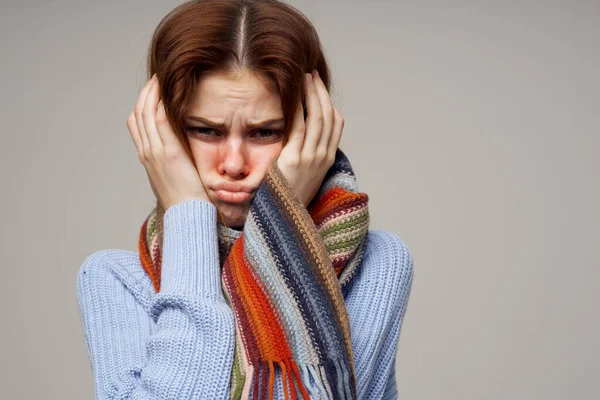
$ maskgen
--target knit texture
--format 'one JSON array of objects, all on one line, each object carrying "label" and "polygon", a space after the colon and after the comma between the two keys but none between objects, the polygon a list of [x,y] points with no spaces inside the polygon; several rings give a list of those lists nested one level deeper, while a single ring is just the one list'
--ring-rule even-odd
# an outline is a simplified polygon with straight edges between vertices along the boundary
[{"label": "knit texture", "polygon": [[[156,293],[150,278],[143,268],[138,252],[119,249],[98,250],[87,256],[79,269],[76,282],[76,291],[84,336],[94,382],[96,400],[121,399],[230,399],[230,372],[233,366],[235,339],[234,315],[221,289],[218,252],[217,211],[211,203],[200,200],[192,200],[169,208],[165,215],[161,291]],[[395,233],[370,229],[367,239],[366,252],[356,275],[343,291],[350,322],[351,339],[356,371],[357,399],[366,400],[398,399],[395,366],[397,347],[413,281],[413,262],[408,247]],[[275,370],[274,399],[284,400],[280,370]],[[327,399],[328,395],[316,389],[310,398]]]},{"label": "knit texture", "polygon": [[[235,316],[236,332],[234,363],[231,374],[231,399],[248,399],[251,395],[272,400],[276,369],[281,369],[285,399],[308,398],[315,388],[335,399],[356,399],[356,385],[348,316],[341,289],[350,282],[356,273],[364,254],[369,221],[368,195],[358,192],[354,173],[347,157],[338,148],[334,163],[328,171],[315,197],[306,209],[278,169],[276,159],[271,163],[261,184],[255,194],[242,233],[220,225],[218,233],[223,290]],[[158,202],[142,225],[139,238],[139,249],[143,267],[152,280],[156,291],[160,291],[164,211]]]}]

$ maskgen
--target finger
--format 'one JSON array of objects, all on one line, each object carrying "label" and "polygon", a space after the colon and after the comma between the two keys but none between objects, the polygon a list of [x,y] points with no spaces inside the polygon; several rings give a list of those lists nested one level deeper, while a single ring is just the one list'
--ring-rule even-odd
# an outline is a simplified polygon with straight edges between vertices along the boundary
[{"label": "finger", "polygon": [[300,99],[298,102],[296,111],[294,115],[294,118],[289,137],[286,144],[285,143],[285,148],[288,148],[291,153],[299,156],[301,151],[304,138],[305,134],[304,107]]},{"label": "finger", "polygon": [[162,147],[163,145],[156,123],[156,116],[159,94],[159,88],[158,79],[154,75],[154,80],[149,89],[148,94],[144,103],[142,114],[145,130],[149,141],[150,149],[155,151]]},{"label": "finger", "polygon": [[137,126],[135,117],[135,113],[132,111],[128,117],[126,123],[131,136],[134,143],[138,152],[138,155],[141,157],[143,153],[143,146],[139,132]]},{"label": "finger", "polygon": [[148,154],[150,149],[148,140],[144,125],[142,114],[144,106],[145,101],[149,90],[154,81],[155,77],[154,75],[146,84],[142,90],[140,94],[137,102],[135,106],[134,111],[136,118],[136,122],[141,139],[142,143],[142,149],[144,154]]},{"label": "finger", "polygon": [[307,114],[306,131],[304,141],[302,148],[302,158],[314,158],[319,137],[323,128],[323,115],[319,98],[311,74],[308,74],[308,81],[306,87],[306,101],[308,116]]},{"label": "finger", "polygon": [[156,121],[156,126],[162,142],[165,148],[173,146],[179,144],[177,138],[170,125],[167,118],[163,100],[161,99],[158,104],[155,121]]},{"label": "finger", "polygon": [[337,108],[334,107],[334,122],[331,137],[328,144],[328,155],[331,157],[330,160],[335,160],[335,156],[340,143],[343,129],[344,125],[344,121],[343,117]]},{"label": "finger", "polygon": [[327,155],[328,143],[331,137],[334,120],[334,110],[330,96],[324,83],[317,72],[316,72],[313,79],[315,88],[319,99],[323,116],[323,124],[322,131],[316,146],[316,153],[322,161]]}]

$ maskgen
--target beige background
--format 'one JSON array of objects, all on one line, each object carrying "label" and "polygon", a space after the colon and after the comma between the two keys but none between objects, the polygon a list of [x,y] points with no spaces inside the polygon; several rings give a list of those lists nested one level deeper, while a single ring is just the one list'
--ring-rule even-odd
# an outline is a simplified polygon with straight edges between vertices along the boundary
[{"label": "beige background", "polygon": [[[332,93],[346,120],[342,145],[357,172],[359,189],[370,194],[372,229],[394,230],[408,245],[414,257],[415,277],[397,354],[398,391],[401,399],[600,399],[599,292],[600,191],[598,186],[600,138],[600,1],[307,1],[291,2],[315,22],[332,67],[335,89]],[[0,3],[0,78],[2,218],[2,327],[0,331],[0,399],[93,399],[93,382],[76,304],[75,276],[85,256],[105,248],[135,249],[139,228],[154,200],[125,123],[144,81],[145,50],[155,25],[178,1],[12,1]]]}]

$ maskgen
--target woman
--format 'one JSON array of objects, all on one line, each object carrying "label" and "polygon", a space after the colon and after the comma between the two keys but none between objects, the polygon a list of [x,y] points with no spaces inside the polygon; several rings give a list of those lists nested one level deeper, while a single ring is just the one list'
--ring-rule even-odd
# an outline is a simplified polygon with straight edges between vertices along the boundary
[{"label": "woman", "polygon": [[293,7],[276,1],[211,0],[187,2],[177,7],[159,23],[150,46],[147,81],[126,123],[158,202],[140,227],[139,252],[114,249],[98,251],[86,258],[77,277],[77,293],[98,399],[172,399],[283,398],[378,399],[396,398],[394,363],[400,329],[412,282],[412,258],[405,244],[393,233],[368,229],[368,195],[358,192],[350,162],[338,147],[345,121],[329,99],[330,75],[313,24]]}]

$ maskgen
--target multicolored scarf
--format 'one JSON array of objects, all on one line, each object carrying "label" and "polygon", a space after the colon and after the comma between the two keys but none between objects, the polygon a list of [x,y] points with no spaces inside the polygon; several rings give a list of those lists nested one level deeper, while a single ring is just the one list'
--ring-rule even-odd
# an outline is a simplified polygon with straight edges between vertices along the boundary
[{"label": "multicolored scarf", "polygon": [[[364,254],[369,223],[368,195],[358,192],[354,173],[347,157],[338,148],[334,163],[328,171],[315,197],[306,208],[297,197],[273,160],[254,197],[242,231],[238,231],[218,223],[219,249],[225,298],[234,311],[236,336],[231,382],[231,399],[250,398],[272,399],[276,366],[280,368],[285,399],[308,398],[315,385],[326,399],[356,399],[356,382],[351,344],[349,317],[344,303],[343,290],[356,274]],[[142,225],[139,240],[140,257],[144,268],[151,278],[157,293],[160,287],[161,255],[164,211],[158,203]]]}]

